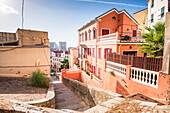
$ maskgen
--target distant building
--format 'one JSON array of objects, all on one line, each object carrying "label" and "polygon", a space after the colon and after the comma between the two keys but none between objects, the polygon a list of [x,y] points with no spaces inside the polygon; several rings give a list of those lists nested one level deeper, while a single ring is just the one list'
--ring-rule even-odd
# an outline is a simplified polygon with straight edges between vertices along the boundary
[{"label": "distant building", "polygon": [[145,28],[147,27],[148,17],[148,9],[147,8],[142,10],[141,10],[133,14],[134,19],[139,23],[138,29],[143,31],[142,32],[142,33],[146,33],[146,29]]},{"label": "distant building", "polygon": [[165,18],[166,14],[170,8],[168,5],[170,1],[168,0],[147,0],[148,4],[148,27],[154,28],[153,27],[154,25],[159,22],[165,22]]},{"label": "distant building", "polygon": [[49,45],[48,32],[31,30],[21,29],[17,29],[16,33],[0,32],[0,74],[4,74],[6,75],[10,74],[19,76],[20,75],[26,75],[30,74],[38,68],[39,69],[46,74],[50,75],[50,62],[49,49]]},{"label": "distant building", "polygon": [[57,42],[50,42],[50,56],[52,56],[52,51],[59,51],[59,46],[55,43]]},{"label": "distant building", "polygon": [[67,46],[67,43],[65,42],[59,42],[59,50],[62,51],[67,51],[67,47],[66,49]]},{"label": "distant building", "polygon": [[65,60],[63,59],[68,59],[69,61],[70,52],[68,51],[62,52],[64,51],[53,51],[52,54],[52,58],[51,56],[52,61],[51,62],[51,68],[52,66],[51,70],[52,69],[55,71],[59,72],[59,68],[60,68],[62,64],[61,61]]},{"label": "distant building", "polygon": [[75,63],[77,66],[78,62],[78,49],[76,48],[74,48],[70,50],[70,55],[69,64],[69,68],[73,68]]},{"label": "distant building", "polygon": [[68,47],[68,51],[69,51],[74,48],[76,47]]}]

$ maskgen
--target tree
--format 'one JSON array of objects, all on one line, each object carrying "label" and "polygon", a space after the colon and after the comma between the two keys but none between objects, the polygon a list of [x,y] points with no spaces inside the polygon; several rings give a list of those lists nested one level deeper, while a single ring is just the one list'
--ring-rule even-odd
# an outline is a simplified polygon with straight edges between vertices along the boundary
[{"label": "tree", "polygon": [[165,27],[165,23],[157,23],[154,27],[154,29],[148,28],[147,26],[146,31],[147,29],[148,33],[142,35],[142,38],[145,39],[146,44],[140,44],[137,46],[143,46],[140,48],[139,49],[143,50],[142,53],[148,53],[149,55],[149,57],[154,57],[161,58],[163,56],[164,44],[164,39]]},{"label": "tree", "polygon": [[60,68],[59,69],[60,71],[65,68],[65,69],[69,69],[69,60],[67,59],[63,59],[65,60],[61,61],[62,64]]}]

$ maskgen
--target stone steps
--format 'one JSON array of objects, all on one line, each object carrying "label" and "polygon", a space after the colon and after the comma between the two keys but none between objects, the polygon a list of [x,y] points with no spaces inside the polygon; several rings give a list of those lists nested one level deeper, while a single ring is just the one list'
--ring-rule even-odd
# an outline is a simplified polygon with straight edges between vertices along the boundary
[{"label": "stone steps", "polygon": [[[67,109],[74,110],[80,112],[84,111],[90,108],[90,107],[86,105],[83,101],[71,92],[64,84],[60,83],[56,83],[55,85],[54,83],[55,93],[56,94],[55,97],[56,95],[55,100],[56,98],[55,107],[57,109]],[[53,79],[54,81],[54,78]]]}]

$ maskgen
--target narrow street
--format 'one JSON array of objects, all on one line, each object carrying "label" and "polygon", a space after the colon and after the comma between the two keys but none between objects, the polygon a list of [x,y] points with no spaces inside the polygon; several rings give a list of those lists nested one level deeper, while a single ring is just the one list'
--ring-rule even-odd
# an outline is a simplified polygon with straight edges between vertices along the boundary
[{"label": "narrow street", "polygon": [[69,109],[77,111],[84,111],[90,108],[90,107],[85,104],[82,100],[75,95],[63,84],[62,83],[61,81],[57,81],[55,76],[52,76],[51,79],[52,79],[55,90],[55,104],[56,104],[55,108],[58,109]]}]

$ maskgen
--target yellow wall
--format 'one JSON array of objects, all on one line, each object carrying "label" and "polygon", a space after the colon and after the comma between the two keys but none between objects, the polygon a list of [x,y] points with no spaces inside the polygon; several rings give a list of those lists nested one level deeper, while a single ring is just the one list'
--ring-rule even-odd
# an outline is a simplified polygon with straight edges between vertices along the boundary
[{"label": "yellow wall", "polygon": [[[29,74],[33,72],[33,71],[37,69],[36,65],[38,64],[37,62],[39,59],[39,69],[46,74],[50,74],[50,60],[49,47],[0,47],[0,74]],[[5,50],[7,51],[4,51]]]},{"label": "yellow wall", "polygon": [[139,26],[138,26],[140,30],[141,28],[142,32],[142,33],[146,33],[146,31],[145,27],[147,27],[148,13],[148,9],[145,9],[136,13],[133,14],[135,15],[133,15],[135,20],[139,23]]}]

